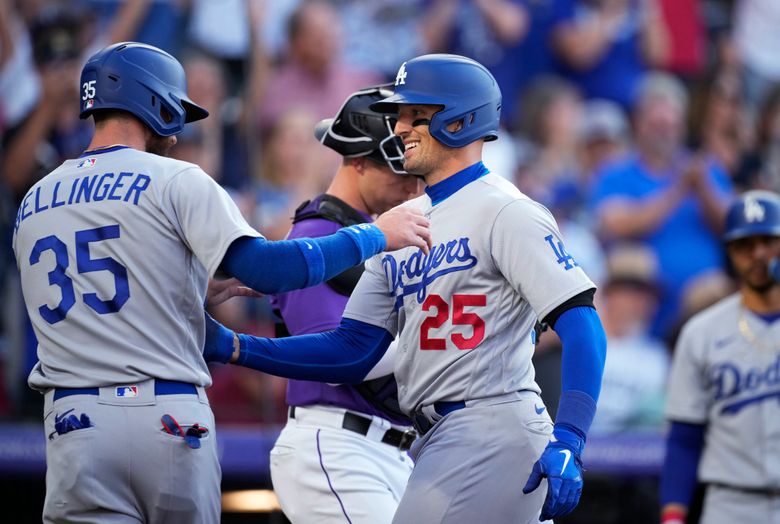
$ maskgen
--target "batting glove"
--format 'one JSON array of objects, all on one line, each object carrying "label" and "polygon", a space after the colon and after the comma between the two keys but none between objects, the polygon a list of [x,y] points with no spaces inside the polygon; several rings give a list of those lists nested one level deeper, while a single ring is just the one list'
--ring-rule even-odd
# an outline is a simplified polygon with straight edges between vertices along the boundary
[{"label": "batting glove", "polygon": [[579,501],[583,486],[582,465],[578,451],[573,446],[561,441],[553,441],[548,444],[540,458],[534,465],[530,476],[523,490],[524,495],[530,493],[537,489],[544,477],[548,478],[548,492],[540,516],[540,521],[548,520],[566,515],[574,509]]}]

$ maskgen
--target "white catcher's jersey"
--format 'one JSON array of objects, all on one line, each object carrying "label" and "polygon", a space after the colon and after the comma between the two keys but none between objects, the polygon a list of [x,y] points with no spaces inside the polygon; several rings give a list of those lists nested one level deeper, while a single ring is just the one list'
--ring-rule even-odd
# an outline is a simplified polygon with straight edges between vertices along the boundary
[{"label": "white catcher's jersey", "polygon": [[426,194],[404,204],[423,210],[430,219],[434,247],[427,257],[416,247],[375,256],[367,262],[365,271],[345,310],[344,316],[382,327],[393,333],[399,332],[399,351],[395,370],[401,408],[408,413],[437,401],[458,401],[489,397],[519,390],[538,390],[531,361],[534,346],[533,329],[538,318],[542,318],[567,299],[595,286],[565,249],[553,217],[544,207],[530,199],[500,176],[488,174],[464,186],[436,206]]},{"label": "white catcher's jersey", "polygon": [[28,379],[31,386],[42,391],[52,387],[91,387],[140,381],[151,377],[208,386],[212,382],[202,355],[205,332],[203,310],[208,279],[215,271],[232,241],[242,236],[260,236],[243,218],[228,194],[196,165],[123,147],[113,147],[67,161],[31,188],[19,208],[13,241],[26,306],[38,340],[38,363]]},{"label": "white catcher's jersey", "polygon": [[[742,306],[739,294],[734,294],[696,315],[684,326],[675,349],[669,384],[667,416],[671,420],[690,423],[707,424],[706,441],[699,467],[699,479],[704,482],[755,488],[780,488],[780,319],[768,324]],[[739,323],[745,323],[741,332]],[[753,337],[757,342],[747,340]]]}]

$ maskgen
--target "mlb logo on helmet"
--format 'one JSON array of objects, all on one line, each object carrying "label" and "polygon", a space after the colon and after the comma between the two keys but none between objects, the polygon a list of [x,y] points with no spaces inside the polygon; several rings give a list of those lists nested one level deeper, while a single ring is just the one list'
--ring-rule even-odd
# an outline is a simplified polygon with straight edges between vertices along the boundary
[{"label": "mlb logo on helmet", "polygon": [[138,397],[138,388],[135,384],[130,386],[120,386],[116,387],[116,397]]},{"label": "mlb logo on helmet", "polygon": [[94,105],[94,99],[90,99],[86,101],[84,110],[92,108]]}]

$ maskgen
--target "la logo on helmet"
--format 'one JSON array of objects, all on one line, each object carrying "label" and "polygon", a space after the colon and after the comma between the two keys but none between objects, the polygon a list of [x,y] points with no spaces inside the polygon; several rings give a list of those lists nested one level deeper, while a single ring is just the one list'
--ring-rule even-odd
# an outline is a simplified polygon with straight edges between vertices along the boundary
[{"label": "la logo on helmet", "polygon": [[764,207],[761,204],[761,203],[754,199],[749,199],[745,201],[744,215],[745,213],[745,218],[748,222],[763,221],[765,213]]},{"label": "la logo on helmet", "polygon": [[406,62],[404,62],[399,69],[395,80],[395,84],[396,86],[405,84],[405,80],[407,76],[407,73],[405,69]]}]

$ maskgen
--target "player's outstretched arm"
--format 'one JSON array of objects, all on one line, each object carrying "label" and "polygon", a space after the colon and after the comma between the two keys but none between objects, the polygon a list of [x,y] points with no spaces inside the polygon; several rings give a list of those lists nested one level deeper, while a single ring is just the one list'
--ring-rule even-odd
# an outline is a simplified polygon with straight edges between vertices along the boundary
[{"label": "player's outstretched arm", "polygon": [[697,470],[704,443],[705,425],[672,421],[666,441],[666,452],[660,482],[661,524],[684,524],[693,495],[697,480]]},{"label": "player's outstretched arm", "polygon": [[234,333],[217,322],[206,313],[206,340],[204,348],[204,359],[208,362],[232,363],[282,377],[305,380],[345,384],[359,384],[381,358],[394,338],[386,329],[352,319],[343,319],[337,329],[327,332],[274,339]]},{"label": "player's outstretched arm", "polygon": [[560,337],[563,345],[562,378],[562,392],[553,432],[554,439],[550,442],[540,458],[534,465],[531,475],[522,492],[529,493],[539,486],[543,478],[548,478],[548,493],[540,517],[542,521],[566,515],[574,509],[579,501],[583,485],[581,455],[584,448],[587,432],[593,420],[600,388],[606,354],[606,337],[599,318],[593,307],[577,306],[566,310],[553,322],[553,327]]},{"label": "player's outstretched arm", "polygon": [[409,246],[418,247],[427,253],[431,242],[428,220],[417,210],[405,207],[397,207],[380,216],[374,224],[362,224],[343,228],[332,235],[315,238],[304,238],[292,240],[270,241],[260,238],[242,237],[234,241],[227,250],[220,267],[229,275],[236,278],[256,291],[269,294],[289,291],[319,284],[385,250],[395,250]]}]

